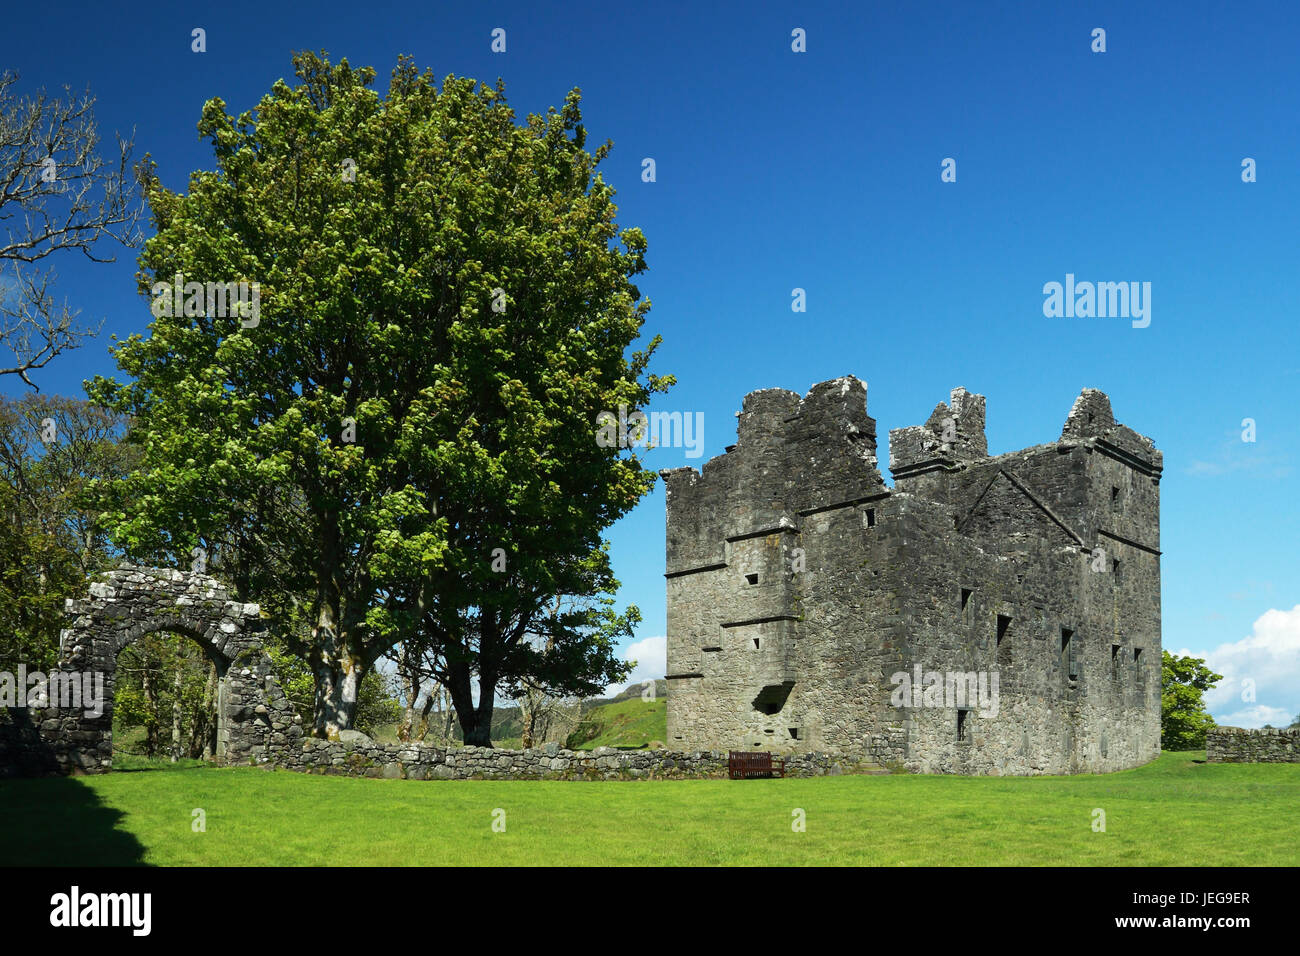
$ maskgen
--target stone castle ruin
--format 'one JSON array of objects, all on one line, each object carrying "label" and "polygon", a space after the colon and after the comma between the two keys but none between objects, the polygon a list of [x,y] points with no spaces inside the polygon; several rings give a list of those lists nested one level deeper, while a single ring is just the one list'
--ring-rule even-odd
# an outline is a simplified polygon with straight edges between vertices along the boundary
[{"label": "stone castle ruin", "polygon": [[667,487],[668,747],[679,750],[757,749],[783,753],[827,751],[922,772],[1025,774],[1113,771],[1146,763],[1160,753],[1160,671],[1161,665],[1159,495],[1162,455],[1148,438],[1115,421],[1106,394],[1086,388],[1073,405],[1057,441],[990,458],[985,437],[985,398],[957,387],[923,425],[890,431],[892,489],[884,483],[876,461],[876,422],[867,414],[865,382],[847,377],[815,385],[806,396],[778,388],[746,395],[735,444],[696,471],[688,467],[662,472]]}]

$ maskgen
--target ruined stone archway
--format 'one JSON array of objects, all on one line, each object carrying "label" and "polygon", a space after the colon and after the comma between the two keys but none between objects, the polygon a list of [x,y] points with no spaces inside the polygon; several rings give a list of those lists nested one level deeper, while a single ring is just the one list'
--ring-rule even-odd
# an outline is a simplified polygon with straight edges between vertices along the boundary
[{"label": "ruined stone archway", "polygon": [[231,600],[227,587],[206,574],[124,565],[90,586],[89,598],[68,601],[65,612],[69,624],[60,635],[60,672],[103,675],[103,712],[93,717],[81,709],[53,706],[39,713],[39,734],[62,771],[100,772],[112,768],[112,717],[117,656],[124,648],[147,634],[159,631],[179,632],[195,640],[216,665],[218,677],[216,762],[221,763],[267,763],[273,750],[302,736],[301,721],[274,677],[259,635],[264,631],[258,606]]}]

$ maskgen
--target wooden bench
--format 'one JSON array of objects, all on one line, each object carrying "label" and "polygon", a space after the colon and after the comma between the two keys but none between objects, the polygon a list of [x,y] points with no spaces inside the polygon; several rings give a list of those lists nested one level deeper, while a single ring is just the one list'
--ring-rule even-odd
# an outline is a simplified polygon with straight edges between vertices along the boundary
[{"label": "wooden bench", "polygon": [[729,775],[731,779],[748,779],[770,777],[784,777],[784,759],[779,757],[774,758],[771,752],[743,751],[730,751],[728,759]]}]

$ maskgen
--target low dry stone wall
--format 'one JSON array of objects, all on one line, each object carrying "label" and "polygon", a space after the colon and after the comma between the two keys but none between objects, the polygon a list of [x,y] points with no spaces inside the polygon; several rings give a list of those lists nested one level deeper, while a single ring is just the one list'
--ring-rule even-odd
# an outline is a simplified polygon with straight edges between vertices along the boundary
[{"label": "low dry stone wall", "polygon": [[1300,729],[1247,729],[1232,727],[1216,727],[1207,732],[1207,762],[1300,762]]},{"label": "low dry stone wall", "polygon": [[[468,747],[448,749],[407,745],[377,745],[353,738],[344,742],[305,739],[296,747],[275,748],[254,759],[259,763],[302,772],[396,779],[430,780],[461,779],[640,780],[686,778],[722,778],[727,776],[727,752],[628,751],[602,747],[591,751],[570,751],[553,744],[538,749],[520,750]],[[809,753],[785,757],[786,776],[807,777],[874,771],[875,767],[829,753]]]}]

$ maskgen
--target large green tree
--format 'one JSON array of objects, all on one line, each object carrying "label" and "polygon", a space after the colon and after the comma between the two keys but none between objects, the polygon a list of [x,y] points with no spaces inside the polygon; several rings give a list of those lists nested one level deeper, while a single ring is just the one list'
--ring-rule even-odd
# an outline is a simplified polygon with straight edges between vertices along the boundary
[{"label": "large green tree", "polygon": [[1205,748],[1207,730],[1215,726],[1214,718],[1204,709],[1203,692],[1213,688],[1224,677],[1205,667],[1205,660],[1189,656],[1181,657],[1162,651],[1162,698],[1161,745],[1163,750],[1178,751],[1195,750]]},{"label": "large green tree", "polygon": [[114,351],[130,382],[95,379],[90,396],[133,416],[132,438],[144,451],[140,469],[106,490],[108,519],[118,542],[132,554],[188,562],[196,547],[229,570],[237,585],[284,621],[288,641],[310,666],[315,680],[315,731],[325,737],[351,725],[361,680],[383,652],[438,622],[479,620],[474,609],[494,606],[482,583],[536,592],[600,587],[600,532],[642,498],[655,480],[635,456],[596,441],[598,413],[642,407],[672,381],[647,372],[658,339],[631,353],[649,306],[631,279],[645,268],[643,234],[616,226],[612,190],[595,170],[610,144],[588,153],[576,89],[560,108],[517,124],[502,89],[451,76],[441,84],[402,58],[383,98],[371,88],[375,72],[303,53],[294,58],[297,86],[279,80],[253,111],[230,117],[219,98],[205,104],[198,131],[213,144],[216,169],[192,174],[187,194],[173,193],[153,178],[146,189],[157,232],[141,255],[141,291],[162,292],[178,273],[184,283],[258,283],[256,315],[192,294],[179,310],[166,294],[156,297],[150,336],[133,336]]}]

